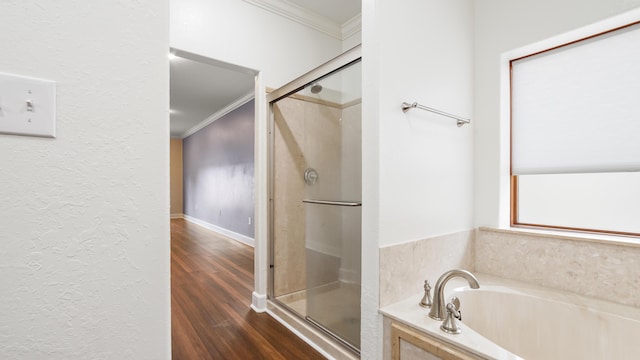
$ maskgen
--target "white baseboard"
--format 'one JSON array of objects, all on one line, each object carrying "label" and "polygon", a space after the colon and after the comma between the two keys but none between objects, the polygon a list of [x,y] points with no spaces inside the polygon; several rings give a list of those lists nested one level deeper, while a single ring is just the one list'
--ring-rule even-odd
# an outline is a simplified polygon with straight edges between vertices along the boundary
[{"label": "white baseboard", "polygon": [[199,219],[190,216],[185,214],[184,219],[190,222],[208,229],[212,231],[217,232],[223,235],[232,239],[253,247],[256,245],[254,239],[249,237],[215,225],[209,223]]},{"label": "white baseboard", "polygon": [[184,218],[184,214],[180,213],[175,213],[177,214],[170,214],[170,218],[173,219],[182,219]]},{"label": "white baseboard", "polygon": [[261,313],[267,311],[267,296],[264,294],[260,294],[254,291],[252,294],[252,301],[251,308],[256,312]]}]

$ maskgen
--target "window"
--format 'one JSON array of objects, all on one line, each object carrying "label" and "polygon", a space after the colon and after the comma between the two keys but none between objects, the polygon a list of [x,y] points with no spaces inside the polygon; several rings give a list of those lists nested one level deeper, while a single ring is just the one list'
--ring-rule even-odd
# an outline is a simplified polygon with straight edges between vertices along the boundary
[{"label": "window", "polygon": [[511,226],[529,226],[634,235],[640,234],[640,21],[564,45],[511,60],[511,179],[512,191]]}]

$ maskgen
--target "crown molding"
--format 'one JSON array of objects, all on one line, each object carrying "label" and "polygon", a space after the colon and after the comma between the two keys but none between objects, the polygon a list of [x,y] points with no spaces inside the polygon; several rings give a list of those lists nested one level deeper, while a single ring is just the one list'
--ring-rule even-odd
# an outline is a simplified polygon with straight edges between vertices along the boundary
[{"label": "crown molding", "polygon": [[352,18],[346,21],[341,27],[342,41],[352,36],[361,31],[362,23],[362,18],[360,13]]},{"label": "crown molding", "polygon": [[310,10],[299,6],[286,0],[242,0],[248,3],[259,7],[275,14],[309,27],[315,30],[319,31],[339,40],[343,40],[360,30],[361,24],[361,16],[359,15],[349,20],[344,24],[338,24],[331,20]]},{"label": "crown molding", "polygon": [[193,134],[226,115],[236,109],[254,99],[254,93],[253,91],[239,98],[235,101],[222,109],[211,115],[204,120],[183,133],[180,137],[183,139]]}]

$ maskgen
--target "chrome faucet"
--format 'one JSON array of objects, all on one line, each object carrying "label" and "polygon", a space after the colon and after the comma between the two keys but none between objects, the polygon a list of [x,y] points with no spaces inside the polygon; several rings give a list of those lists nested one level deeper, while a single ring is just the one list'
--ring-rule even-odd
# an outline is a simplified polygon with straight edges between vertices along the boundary
[{"label": "chrome faucet", "polygon": [[466,270],[456,269],[445,272],[440,277],[436,283],[434,291],[434,300],[429,313],[429,317],[436,320],[444,320],[445,316],[444,288],[446,284],[451,278],[458,277],[462,277],[467,280],[471,288],[476,289],[480,288],[477,278],[470,272]]}]

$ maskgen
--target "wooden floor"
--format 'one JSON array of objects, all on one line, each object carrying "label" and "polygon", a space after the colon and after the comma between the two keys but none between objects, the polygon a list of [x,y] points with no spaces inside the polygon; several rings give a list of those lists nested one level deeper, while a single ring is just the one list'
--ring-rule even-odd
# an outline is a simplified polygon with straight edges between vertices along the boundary
[{"label": "wooden floor", "polygon": [[171,220],[171,270],[172,302],[172,354],[174,360],[209,359],[325,359],[319,353],[294,335],[282,325],[265,313],[256,313],[249,308],[254,284],[253,275],[253,248],[217,235],[210,231],[180,219]]}]

